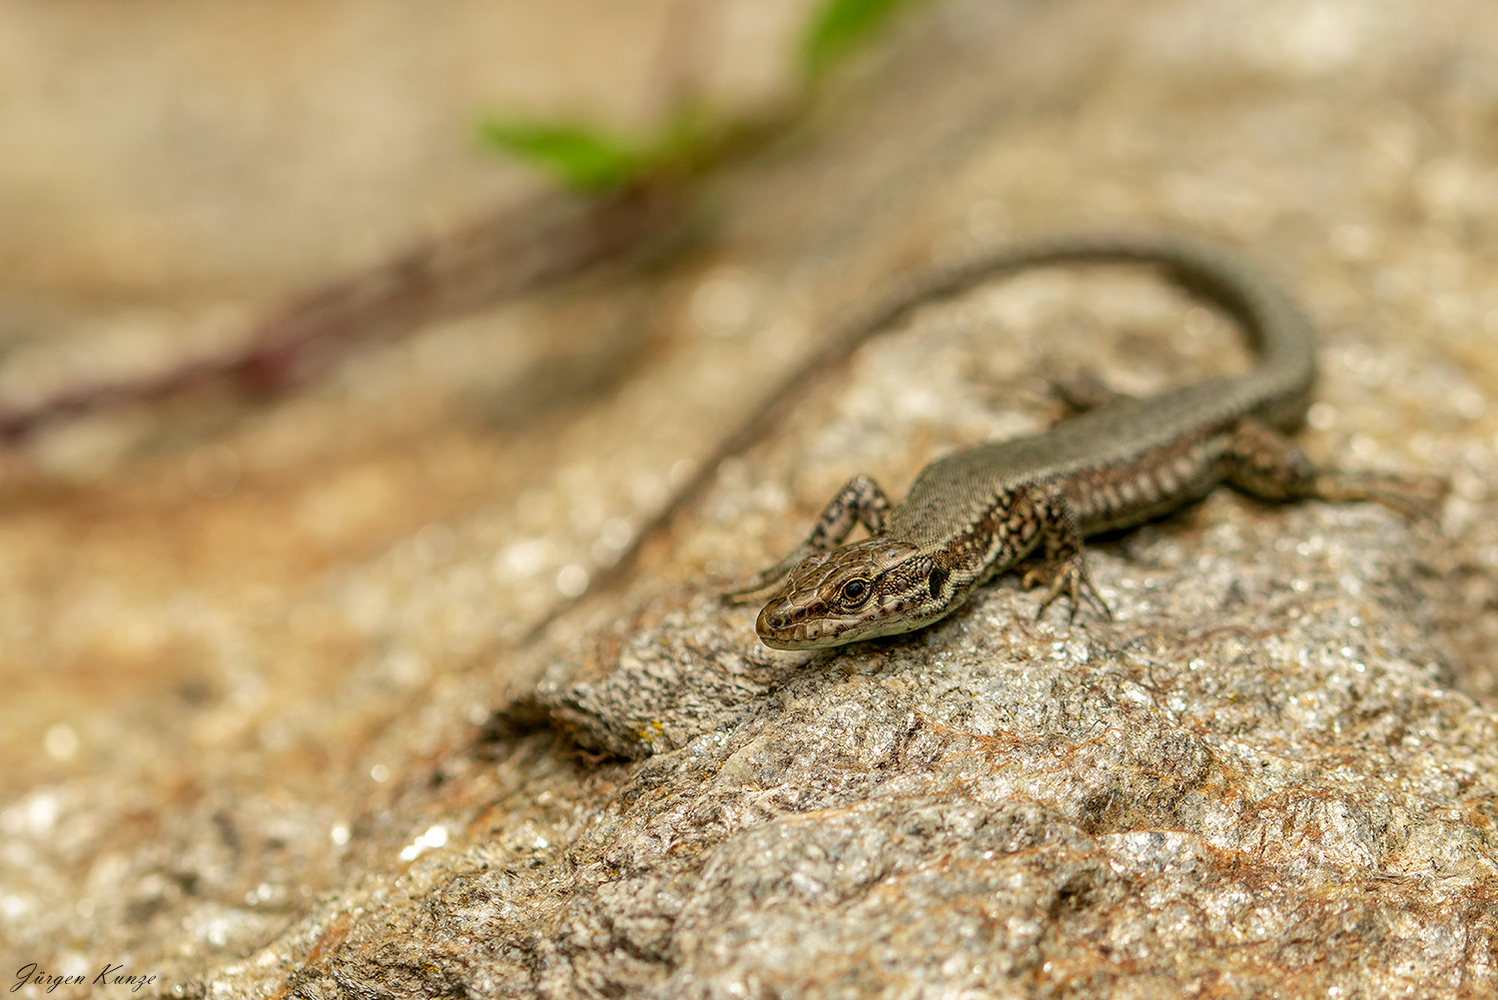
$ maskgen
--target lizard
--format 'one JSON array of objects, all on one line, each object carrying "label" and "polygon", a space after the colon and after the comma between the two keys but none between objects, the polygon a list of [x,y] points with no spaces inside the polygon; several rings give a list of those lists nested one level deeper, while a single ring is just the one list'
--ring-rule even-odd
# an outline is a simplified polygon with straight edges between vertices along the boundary
[{"label": "lizard", "polygon": [[[1139,525],[1202,498],[1223,482],[1261,500],[1375,500],[1410,514],[1421,512],[1414,491],[1392,477],[1318,469],[1289,437],[1305,420],[1316,375],[1315,342],[1307,316],[1287,293],[1229,252],[1192,240],[1165,236],[1070,236],[999,250],[965,264],[879,314],[889,324],[910,314],[915,304],[953,296],[989,279],[1030,267],[1105,263],[1153,265],[1184,289],[1222,310],[1240,326],[1259,359],[1243,374],[1212,378],[1141,399],[1105,392],[1100,385],[1071,401],[1082,412],[1036,435],[977,445],[938,458],[925,467],[897,505],[870,476],[856,475],[828,503],[805,541],[760,575],[724,595],[737,600],[779,584],[756,618],[755,629],[764,644],[777,649],[820,649],[921,629],[951,615],[983,584],[1033,556],[1041,557],[1023,576],[1024,587],[1047,586],[1036,617],[1065,593],[1074,616],[1084,597],[1107,618],[1112,614],[1088,577],[1083,542],[1090,535]],[[857,524],[867,528],[868,539],[845,545]]]}]

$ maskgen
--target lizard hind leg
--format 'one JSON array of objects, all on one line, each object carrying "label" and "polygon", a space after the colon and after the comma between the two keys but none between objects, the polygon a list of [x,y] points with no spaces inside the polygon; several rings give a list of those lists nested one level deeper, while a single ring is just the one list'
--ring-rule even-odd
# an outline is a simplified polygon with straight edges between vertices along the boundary
[{"label": "lizard hind leg", "polygon": [[1048,377],[1052,394],[1064,404],[1072,415],[1084,413],[1112,403],[1133,398],[1106,385],[1094,371],[1082,367],[1060,371],[1053,371]]},{"label": "lizard hind leg", "polygon": [[1445,484],[1433,478],[1408,479],[1386,474],[1319,470],[1289,438],[1259,421],[1245,419],[1234,434],[1227,453],[1229,482],[1245,493],[1266,500],[1320,499],[1338,501],[1374,501],[1414,520],[1431,520],[1445,491]]},{"label": "lizard hind leg", "polygon": [[871,535],[879,533],[890,506],[887,496],[877,482],[867,475],[860,474],[850,479],[824,508],[807,539],[780,560],[755,576],[724,591],[721,596],[733,603],[743,603],[752,595],[779,582],[798,564],[809,556],[837,548],[845,541],[857,524],[863,524]]},{"label": "lizard hind leg", "polygon": [[1352,500],[1376,502],[1414,521],[1437,522],[1441,504],[1450,488],[1447,482],[1436,477],[1424,476],[1410,478],[1371,472],[1354,473],[1329,470],[1317,474],[1314,497],[1327,500]]}]

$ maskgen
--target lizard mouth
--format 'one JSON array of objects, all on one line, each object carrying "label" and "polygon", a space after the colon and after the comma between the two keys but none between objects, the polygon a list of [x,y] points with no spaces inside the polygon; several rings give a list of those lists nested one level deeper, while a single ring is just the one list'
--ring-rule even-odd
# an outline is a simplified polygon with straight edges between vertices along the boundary
[{"label": "lizard mouth", "polygon": [[875,616],[806,615],[798,617],[794,610],[770,606],[762,610],[756,621],[756,631],[762,643],[772,648],[784,650],[799,650],[832,648],[858,641],[906,630],[897,625],[892,628],[880,628],[880,620]]},{"label": "lizard mouth", "polygon": [[756,622],[756,631],[763,643],[773,648],[785,650],[813,649],[836,646],[849,641],[849,634],[857,625],[858,621],[816,616],[798,616],[793,610],[769,606],[762,610]]}]

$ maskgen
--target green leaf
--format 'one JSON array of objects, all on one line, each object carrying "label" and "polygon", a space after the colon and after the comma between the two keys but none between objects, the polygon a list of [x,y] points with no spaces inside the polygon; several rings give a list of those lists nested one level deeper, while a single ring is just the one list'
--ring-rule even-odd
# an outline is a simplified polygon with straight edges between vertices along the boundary
[{"label": "green leaf", "polygon": [[869,36],[898,8],[912,0],[827,0],[819,11],[810,19],[802,44],[803,67],[809,79],[817,79]]},{"label": "green leaf", "polygon": [[650,167],[651,157],[600,131],[583,126],[528,121],[491,119],[482,124],[481,136],[490,145],[526,161],[550,173],[566,185],[577,190],[596,192],[617,189],[633,180]]}]

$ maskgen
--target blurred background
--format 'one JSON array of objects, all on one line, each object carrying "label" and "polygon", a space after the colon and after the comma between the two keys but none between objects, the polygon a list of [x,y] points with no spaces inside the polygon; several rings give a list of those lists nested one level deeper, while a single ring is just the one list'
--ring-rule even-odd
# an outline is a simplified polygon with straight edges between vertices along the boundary
[{"label": "blurred background", "polygon": [[[1492,703],[1498,523],[1491,510],[1498,291],[1491,252],[1498,188],[1498,11],[1474,0],[1412,5],[1376,0],[944,0],[844,3],[815,0],[449,0],[424,6],[381,0],[190,4],[157,0],[0,0],[0,413],[12,434],[0,471],[0,941],[61,974],[122,956],[179,975],[250,954],[345,879],[389,863],[382,832],[412,770],[471,740],[510,681],[514,649],[532,627],[609,571],[730,429],[833,324],[904,276],[1018,235],[1103,224],[1188,229],[1249,251],[1295,283],[1323,330],[1324,383],[1306,447],[1350,466],[1438,472],[1453,481],[1446,554],[1431,583],[1458,684]],[[748,564],[792,520],[768,508],[742,521],[701,512],[702,529],[649,566],[683,581]],[[846,470],[789,471],[797,494],[824,495]]]},{"label": "blurred background", "polygon": [[[0,133],[6,137],[0,182],[0,407],[27,431],[7,450],[0,664],[10,690],[4,728],[15,765],[3,770],[12,795],[56,767],[124,751],[122,700],[147,715],[174,716],[171,697],[215,703],[237,684],[218,673],[226,644],[257,646],[267,629],[242,617],[312,614],[303,586],[340,560],[368,558],[428,527],[420,552],[448,557],[457,543],[439,519],[487,504],[510,512],[526,485],[546,482],[551,444],[529,430],[555,406],[617,379],[649,338],[617,280],[496,309],[476,273],[505,271],[537,225],[544,245],[553,213],[587,215],[593,194],[554,200],[561,183],[484,138],[486,120],[556,122],[643,143],[688,95],[725,119],[781,108],[798,85],[797,42],[812,4],[806,3],[449,3],[435,10],[388,2],[235,5],[7,2],[0,10]],[[351,285],[374,293],[348,320],[354,342],[370,327],[398,337],[435,322],[419,339],[334,352],[335,361],[281,396],[234,380],[188,380],[158,400],[145,390],[180,372],[252,351],[268,317],[301,315],[310,297]],[[404,297],[379,290],[389,262],[467,252],[478,260],[467,272],[437,274],[462,304],[490,309],[466,324],[439,302],[386,329]],[[590,564],[606,516],[580,516],[586,536],[561,554],[551,542],[515,549],[509,562],[548,581],[542,594],[495,609],[474,646],[561,596],[553,583],[560,568]],[[627,514],[659,504],[677,455],[661,471],[640,470]],[[53,724],[77,734],[80,757],[34,754]],[[543,489],[523,506],[533,523],[572,522]],[[105,404],[30,424],[24,418],[65,397]],[[629,541],[628,522],[614,516],[605,557]],[[491,551],[480,560],[485,588],[497,585]],[[337,322],[313,311],[312,333]]]},{"label": "blurred background", "polygon": [[585,122],[620,133],[648,131],[688,92],[738,115],[786,100],[796,84],[797,42],[814,0],[690,3],[679,0],[537,4],[444,2],[438,9],[383,2],[229,5],[70,3],[6,3],[1,70],[4,76],[3,267],[7,303],[78,300],[150,303],[159,300],[252,303],[276,291],[289,292],[377,261],[406,243],[462,224],[537,187],[533,173],[484,149],[479,126],[487,114]]}]

